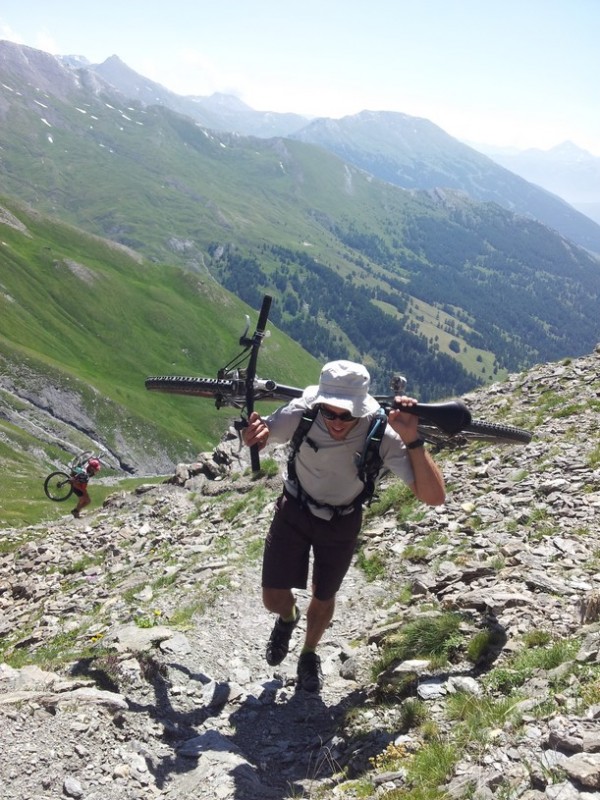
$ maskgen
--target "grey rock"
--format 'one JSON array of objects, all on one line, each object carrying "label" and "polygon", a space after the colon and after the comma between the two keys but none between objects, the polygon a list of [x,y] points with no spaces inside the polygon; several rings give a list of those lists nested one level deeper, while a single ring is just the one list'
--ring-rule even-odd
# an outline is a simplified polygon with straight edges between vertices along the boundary
[{"label": "grey rock", "polygon": [[67,777],[64,782],[63,787],[64,792],[68,797],[79,798],[83,797],[84,793],[83,789],[79,781],[72,777]]},{"label": "grey rock", "polygon": [[565,760],[563,764],[564,769],[569,777],[585,787],[595,789],[600,789],[600,753],[578,753]]}]

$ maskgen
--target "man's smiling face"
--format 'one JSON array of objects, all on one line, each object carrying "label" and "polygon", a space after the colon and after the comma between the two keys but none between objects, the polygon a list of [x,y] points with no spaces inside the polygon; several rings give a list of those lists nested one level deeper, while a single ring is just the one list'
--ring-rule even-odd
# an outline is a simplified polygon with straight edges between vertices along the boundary
[{"label": "man's smiling face", "polygon": [[331,437],[336,440],[341,440],[345,439],[349,432],[358,423],[359,418],[353,416],[345,409],[323,403],[320,407],[321,416]]}]

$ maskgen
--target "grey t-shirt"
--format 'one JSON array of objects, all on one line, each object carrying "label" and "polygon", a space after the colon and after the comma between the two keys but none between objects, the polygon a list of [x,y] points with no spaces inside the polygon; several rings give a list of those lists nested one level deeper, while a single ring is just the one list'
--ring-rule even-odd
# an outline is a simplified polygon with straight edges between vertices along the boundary
[{"label": "grey t-shirt", "polygon": [[[305,438],[298,452],[295,463],[298,480],[305,491],[318,502],[334,506],[349,505],[364,489],[357,473],[357,461],[361,454],[374,414],[360,419],[343,440],[339,441],[331,437],[320,414],[317,414],[308,435],[314,446],[310,445]],[[385,469],[389,470],[409,485],[414,479],[407,450],[398,435],[388,424],[379,451]],[[301,397],[280,408],[265,420],[269,430],[269,443],[285,443],[291,439],[307,406]],[[332,512],[315,506],[311,506],[312,513],[326,519],[332,517]],[[296,488],[285,473],[284,480],[286,488],[292,495],[296,495]]]}]

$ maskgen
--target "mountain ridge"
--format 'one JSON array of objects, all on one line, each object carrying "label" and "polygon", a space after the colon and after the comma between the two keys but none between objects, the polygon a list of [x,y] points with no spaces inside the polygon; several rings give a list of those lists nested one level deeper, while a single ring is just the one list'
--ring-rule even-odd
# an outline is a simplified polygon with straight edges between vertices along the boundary
[{"label": "mountain ridge", "polygon": [[[600,159],[569,141],[560,144],[546,151],[534,148],[516,152],[506,152],[487,149],[487,155],[499,164],[530,181],[537,184],[562,197],[575,208],[593,219],[596,223],[600,223]],[[480,149],[485,153],[485,148]]]},{"label": "mountain ridge", "polygon": [[364,112],[337,120],[315,120],[292,137],[327,148],[345,160],[384,180],[407,189],[428,189],[443,188],[465,191],[471,197],[482,202],[494,202],[518,214],[533,217],[598,254],[600,227],[559,197],[506,169],[499,170],[494,160],[481,154],[450,136],[432,122],[396,112]]},{"label": "mountain ridge", "polygon": [[[320,118],[311,119],[300,115],[255,111],[237,98],[232,97],[223,115],[211,97],[182,98],[152,83],[160,93],[160,102],[219,130],[263,137],[288,136],[324,145],[350,162],[400,186],[410,187],[414,185],[415,168],[420,178],[417,188],[432,188],[423,169],[426,163],[440,153],[447,154],[455,144],[472,152],[459,154],[464,166],[468,160],[468,169],[458,169],[448,158],[439,177],[445,179],[441,186],[469,192],[475,199],[496,201],[510,210],[530,214],[596,252],[600,252],[600,243],[597,218],[588,216],[579,206],[571,210],[563,206],[570,203],[570,197],[555,189],[556,185],[547,181],[538,182],[542,175],[532,176],[513,170],[500,159],[492,159],[493,163],[509,169],[510,176],[495,175],[493,169],[480,158],[481,150],[458,141],[444,132],[445,141],[432,146],[431,131],[443,132],[441,128],[428,120],[397,112],[367,110],[340,119]],[[331,136],[332,130],[341,131],[358,118],[369,116],[375,120],[390,115],[405,122],[407,135],[416,127],[418,131],[416,139],[409,137],[421,145],[426,142],[430,145],[425,159],[417,159],[410,170],[410,155],[390,152],[391,139],[385,141],[385,155],[371,143],[377,138],[377,127],[372,125],[369,143],[361,142],[359,147],[348,147],[348,141]],[[130,75],[137,75],[119,60],[123,70],[112,69],[108,75],[104,65],[114,57],[98,65],[91,65],[92,69],[107,78],[121,91],[130,83]],[[327,140],[315,132],[323,125],[331,134]],[[533,188],[525,186],[514,178],[514,174],[529,183],[537,184]],[[138,75],[137,81],[147,81]],[[137,88],[138,99],[143,100]],[[211,116],[211,110],[218,112]],[[382,163],[382,156],[388,163]]]},{"label": "mountain ridge", "polygon": [[[421,266],[423,246],[442,264],[457,244],[451,240],[432,250],[433,239],[458,235],[464,220],[475,227],[466,235],[480,238],[481,257],[485,260],[487,227],[522,227],[521,223],[483,206],[467,208],[463,200],[450,201],[450,193],[427,194],[414,189],[411,195],[395,192],[311,146],[283,139],[247,140],[231,134],[217,134],[159,107],[144,109],[113,106],[72,79],[76,109],[63,105],[53,108],[48,95],[43,118],[64,138],[65,151],[52,146],[53,133],[42,123],[37,93],[14,104],[14,112],[24,116],[19,138],[5,138],[4,184],[30,202],[44,203],[48,212],[66,214],[68,221],[141,250],[150,258],[175,261],[189,269],[210,269],[218,280],[239,281],[241,276],[231,274],[231,256],[224,261],[218,254],[232,253],[228,240],[233,236],[246,267],[265,250],[265,240],[284,247],[298,265],[313,250],[310,271],[314,280],[317,264],[328,265],[330,277],[321,274],[320,281],[333,281],[335,272],[353,270],[359,287],[377,283],[386,296],[406,284],[406,276],[427,277]],[[301,303],[301,294],[288,283],[273,318],[297,336],[302,325],[305,346],[310,335],[306,322],[289,318],[289,310]],[[273,272],[278,270],[276,254],[267,252],[269,263],[257,267],[255,287],[237,285],[236,291],[254,306],[262,293],[272,289]],[[483,340],[466,368],[474,374],[495,367],[486,354],[492,342]],[[418,227],[428,228],[433,217],[450,213],[453,219],[427,236],[431,240],[423,243]],[[320,324],[321,347],[312,346],[313,356],[335,355],[327,341],[330,336]],[[32,147],[37,154],[35,184],[22,182]],[[346,339],[348,321],[340,316],[335,335]],[[464,348],[448,350],[449,339],[441,352],[460,361]],[[401,238],[414,229],[418,233],[409,245],[418,249],[412,253]],[[439,327],[430,337],[428,349],[434,356]],[[522,259],[537,261],[537,255],[523,248]],[[438,272],[446,285],[451,274],[447,268]],[[429,302],[424,319],[438,314]],[[427,323],[417,323],[417,333],[423,337]],[[582,296],[594,296],[598,290],[588,286]],[[402,307],[388,310],[401,321]],[[363,303],[369,299],[358,293],[353,302]],[[465,309],[468,317],[476,319],[481,314]],[[319,324],[319,308],[309,318]],[[389,313],[381,318],[380,325],[389,324]],[[418,302],[428,302],[429,296],[421,294]],[[595,336],[580,345],[589,348]],[[495,249],[501,241],[494,230]]]}]

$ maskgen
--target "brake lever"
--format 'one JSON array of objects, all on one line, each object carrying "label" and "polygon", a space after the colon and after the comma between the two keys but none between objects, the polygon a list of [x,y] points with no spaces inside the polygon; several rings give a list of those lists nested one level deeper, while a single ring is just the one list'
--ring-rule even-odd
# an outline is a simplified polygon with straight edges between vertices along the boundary
[{"label": "brake lever", "polygon": [[244,443],[242,433],[243,430],[248,427],[249,423],[247,417],[242,417],[233,421],[233,426],[237,432],[240,451]]},{"label": "brake lever", "polygon": [[246,347],[252,345],[253,340],[248,338],[248,334],[250,327],[250,319],[249,315],[245,315],[245,319],[246,323],[245,329],[239,340],[239,344]]}]

